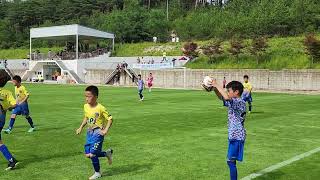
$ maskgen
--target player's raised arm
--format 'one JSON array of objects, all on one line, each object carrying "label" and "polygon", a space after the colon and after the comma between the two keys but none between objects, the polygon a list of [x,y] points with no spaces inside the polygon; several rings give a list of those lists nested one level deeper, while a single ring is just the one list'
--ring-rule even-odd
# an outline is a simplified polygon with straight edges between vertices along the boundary
[{"label": "player's raised arm", "polygon": [[76,134],[80,134],[83,128],[86,126],[87,122],[87,118],[85,117],[84,117],[82,122],[80,126],[76,131]]},{"label": "player's raised arm", "polygon": [[225,100],[229,100],[230,98],[225,91],[223,87],[218,84],[216,80],[212,80],[212,86],[214,87],[214,91],[218,97],[219,98],[221,99],[222,98]]}]

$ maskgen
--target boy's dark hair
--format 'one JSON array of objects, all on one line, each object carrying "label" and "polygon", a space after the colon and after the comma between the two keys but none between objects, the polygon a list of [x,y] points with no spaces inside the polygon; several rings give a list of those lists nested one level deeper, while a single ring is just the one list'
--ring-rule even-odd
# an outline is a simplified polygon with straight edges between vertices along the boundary
[{"label": "boy's dark hair", "polygon": [[89,86],[84,90],[87,91],[91,92],[94,96],[98,97],[99,93],[98,87],[92,85],[90,86]]},{"label": "boy's dark hair", "polygon": [[141,74],[139,74],[138,77],[141,77]]},{"label": "boy's dark hair", "polygon": [[248,75],[244,75],[243,79],[244,78],[249,79],[249,76]]},{"label": "boy's dark hair", "polygon": [[17,81],[17,82],[21,83],[21,81],[22,81],[20,76],[19,75],[15,75],[12,79]]},{"label": "boy's dark hair", "polygon": [[230,88],[234,91],[238,90],[239,91],[239,95],[241,96],[243,92],[243,90],[244,88],[242,83],[238,81],[233,81],[229,82],[226,86],[227,90],[228,89]]},{"label": "boy's dark hair", "polygon": [[7,82],[11,80],[11,78],[9,74],[3,69],[0,69],[0,86],[1,88],[5,86]]}]

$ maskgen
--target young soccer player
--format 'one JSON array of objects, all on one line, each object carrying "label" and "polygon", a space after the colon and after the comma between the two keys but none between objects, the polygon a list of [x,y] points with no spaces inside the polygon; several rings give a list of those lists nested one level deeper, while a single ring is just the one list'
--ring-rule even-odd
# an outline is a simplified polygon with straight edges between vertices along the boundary
[{"label": "young soccer player", "polygon": [[112,163],[112,156],[113,150],[109,149],[106,151],[102,151],[102,147],[104,138],[108,133],[113,121],[112,116],[109,114],[104,106],[97,102],[98,96],[99,94],[97,86],[88,86],[85,90],[85,95],[86,103],[84,106],[84,118],[80,126],[76,131],[76,134],[80,134],[83,128],[87,125],[89,126],[87,132],[86,143],[84,147],[85,149],[85,156],[91,159],[95,173],[88,179],[92,180],[97,179],[101,177],[99,157],[106,157],[110,166]]},{"label": "young soccer player", "polygon": [[33,121],[29,114],[29,110],[28,105],[29,94],[25,87],[21,84],[21,77],[16,75],[17,76],[14,76],[12,81],[15,87],[15,92],[17,105],[13,111],[12,112],[12,113],[9,126],[5,131],[5,133],[10,134],[12,131],[15,121],[17,115],[20,115],[25,116],[25,117],[28,122],[30,126],[30,129],[27,131],[30,133],[34,131],[35,129],[35,125],[34,127]]},{"label": "young soccer player", "polygon": [[18,162],[12,155],[9,151],[5,144],[3,142],[1,136],[1,132],[4,126],[5,122],[6,115],[6,111],[11,109],[15,107],[16,103],[16,102],[12,94],[9,90],[3,89],[3,88],[6,84],[11,78],[6,72],[5,70],[1,69],[0,72],[0,99],[1,97],[0,106],[0,151],[9,163],[8,162],[8,167],[4,170],[10,170],[15,168],[18,163]]},{"label": "young soccer player", "polygon": [[144,99],[144,97],[142,93],[144,89],[145,84],[141,77],[140,73],[138,76],[138,92],[140,99],[140,101],[143,101]]},{"label": "young soccer player", "polygon": [[223,88],[226,88],[226,77],[224,77],[223,84]]},{"label": "young soccer player", "polygon": [[237,180],[237,172],[236,161],[243,161],[244,145],[246,137],[246,131],[244,127],[244,124],[246,112],[246,103],[241,99],[241,95],[243,92],[243,87],[242,83],[237,81],[233,81],[227,84],[226,89],[227,87],[227,94],[221,85],[217,84],[216,80],[212,80],[212,85],[215,87],[214,90],[219,99],[223,100],[228,108],[228,141],[229,141],[227,157],[227,163],[229,167],[230,171],[230,180]]},{"label": "young soccer player", "polygon": [[252,109],[252,88],[253,90],[251,83],[249,81],[249,77],[248,75],[244,75],[244,81],[243,85],[244,87],[244,91],[242,95],[242,99],[246,102],[248,102],[249,108],[249,113],[251,113]]},{"label": "young soccer player", "polygon": [[151,89],[153,85],[153,78],[154,80],[152,73],[150,73],[148,78],[147,79],[147,85],[149,89],[149,92],[151,92]]}]

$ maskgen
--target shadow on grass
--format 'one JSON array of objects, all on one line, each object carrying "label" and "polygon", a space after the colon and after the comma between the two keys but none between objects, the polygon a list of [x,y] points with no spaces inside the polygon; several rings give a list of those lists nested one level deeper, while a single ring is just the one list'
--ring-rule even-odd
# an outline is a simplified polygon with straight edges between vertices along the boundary
[{"label": "shadow on grass", "polygon": [[79,152],[75,152],[76,151],[72,152],[64,153],[50,154],[50,153],[42,155],[32,155],[28,156],[31,158],[23,159],[19,159],[19,157],[17,157],[18,161],[20,161],[19,167],[17,168],[25,168],[23,167],[30,165],[28,164],[43,162],[48,161],[54,159],[64,158],[76,156],[83,155],[83,152],[77,151]]},{"label": "shadow on grass", "polygon": [[249,114],[264,114],[266,112],[262,111],[253,111]]},{"label": "shadow on grass", "polygon": [[147,164],[130,164],[122,166],[114,167],[110,168],[107,172],[103,173],[103,176],[113,176],[122,174],[131,173],[138,174],[147,172],[151,170],[154,164],[150,163],[145,163]]}]

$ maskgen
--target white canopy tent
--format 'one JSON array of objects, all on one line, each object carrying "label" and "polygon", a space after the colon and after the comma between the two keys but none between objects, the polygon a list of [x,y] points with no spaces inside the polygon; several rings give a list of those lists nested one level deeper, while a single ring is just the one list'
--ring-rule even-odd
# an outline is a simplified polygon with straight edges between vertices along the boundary
[{"label": "white canopy tent", "polygon": [[72,36],[72,37],[76,36],[76,59],[80,58],[79,57],[79,38],[81,37],[89,39],[95,38],[112,39],[112,49],[114,52],[115,35],[111,33],[105,32],[90,28],[82,26],[77,24],[76,24],[71,25],[55,26],[50,27],[32,28],[30,30],[30,56],[31,58],[32,50],[32,39],[41,38],[51,39],[61,37],[68,37]]}]

